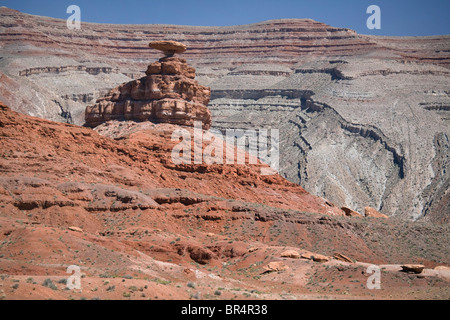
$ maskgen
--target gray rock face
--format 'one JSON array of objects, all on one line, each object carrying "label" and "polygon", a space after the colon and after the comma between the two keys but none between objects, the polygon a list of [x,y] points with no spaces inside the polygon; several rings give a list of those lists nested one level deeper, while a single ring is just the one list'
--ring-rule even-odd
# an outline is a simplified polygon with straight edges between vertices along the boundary
[{"label": "gray rock face", "polygon": [[449,131],[450,109],[450,36],[420,37],[409,38],[364,36],[347,29],[336,28],[311,20],[275,20],[243,26],[221,27],[203,27],[148,25],[119,26],[83,23],[81,31],[67,30],[66,21],[29,15],[5,8],[0,8],[0,79],[0,99],[15,110],[52,120],[67,121],[82,125],[85,107],[123,82],[143,77],[147,65],[160,57],[147,47],[149,41],[165,39],[185,42],[189,48],[183,56],[197,71],[197,80],[202,85],[211,87],[211,100],[209,104],[215,128],[280,128],[280,172],[288,179],[301,185],[311,193],[325,197],[338,206],[346,206],[360,212],[368,205],[387,215],[411,219],[424,218],[448,223],[450,215]]},{"label": "gray rock face", "polygon": [[[339,206],[347,206],[361,212],[365,206],[371,206],[390,216],[400,216],[416,219],[429,213],[433,216],[444,216],[448,214],[449,174],[447,170],[449,163],[448,141],[450,134],[450,90],[450,71],[446,68],[415,63],[402,63],[367,57],[342,57],[338,59],[322,59],[296,66],[289,75],[278,75],[267,81],[267,74],[253,75],[253,82],[259,84],[253,91],[245,75],[225,75],[223,86],[219,79],[212,83],[212,97],[209,107],[213,115],[213,126],[222,129],[233,127],[251,128],[255,126],[280,128],[280,171],[289,180],[299,183],[311,193],[325,197]],[[440,208],[433,211],[431,206],[440,203]],[[269,84],[264,90],[260,83]],[[268,70],[266,64],[261,70]]]}]

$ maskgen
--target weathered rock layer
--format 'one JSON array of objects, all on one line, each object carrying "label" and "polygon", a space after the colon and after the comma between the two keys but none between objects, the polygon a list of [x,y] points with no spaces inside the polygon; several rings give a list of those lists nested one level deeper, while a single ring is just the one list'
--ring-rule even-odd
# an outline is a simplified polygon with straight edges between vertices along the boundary
[{"label": "weathered rock layer", "polygon": [[97,100],[96,105],[86,107],[85,119],[87,126],[93,127],[110,120],[126,120],[145,121],[150,120],[168,123],[193,126],[194,121],[201,121],[205,130],[211,126],[211,114],[207,107],[210,96],[210,88],[199,85],[195,79],[195,69],[187,65],[186,60],[175,57],[165,57],[149,65],[146,72],[147,76],[140,79],[125,83],[111,90],[107,96]]}]

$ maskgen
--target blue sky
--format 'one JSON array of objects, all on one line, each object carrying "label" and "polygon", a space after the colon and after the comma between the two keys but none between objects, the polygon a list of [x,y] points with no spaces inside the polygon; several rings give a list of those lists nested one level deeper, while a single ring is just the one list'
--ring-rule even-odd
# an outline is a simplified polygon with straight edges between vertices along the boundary
[{"label": "blue sky", "polygon": [[[66,8],[73,3],[81,8],[81,20],[88,22],[123,24],[166,24],[214,26],[236,25],[253,23],[271,19],[290,18],[310,18],[337,27],[349,28],[363,34],[411,36],[450,34],[450,0],[323,0],[229,0],[225,1],[211,0],[120,0],[99,1],[91,0],[0,0],[0,5],[15,9],[27,13],[65,19],[70,15],[66,13]],[[369,30],[366,26],[366,21],[369,16],[366,12],[367,7],[373,4],[378,5],[381,10],[381,30]]]}]

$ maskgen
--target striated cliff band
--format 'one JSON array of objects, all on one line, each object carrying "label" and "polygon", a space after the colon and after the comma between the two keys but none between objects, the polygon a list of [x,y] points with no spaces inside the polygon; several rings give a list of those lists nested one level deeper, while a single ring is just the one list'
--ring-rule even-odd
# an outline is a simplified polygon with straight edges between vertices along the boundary
[{"label": "striated cliff band", "polygon": [[437,222],[448,222],[450,187],[449,159],[450,113],[450,36],[414,37],[381,37],[360,35],[351,30],[333,27],[308,19],[273,20],[249,25],[226,27],[200,27],[165,25],[115,25],[83,23],[81,30],[68,30],[64,20],[28,15],[6,8],[0,8],[0,99],[16,111],[56,121],[84,124],[84,109],[119,85],[144,77],[147,66],[161,57],[148,47],[148,41],[171,40],[184,42],[189,49],[179,56],[196,69],[196,78],[200,85],[211,87],[211,98],[208,107],[212,114],[212,127],[221,130],[228,128],[278,128],[280,132],[280,174],[313,194],[326,198],[339,207],[344,206],[361,213],[367,205],[387,215],[411,219],[425,218]]}]

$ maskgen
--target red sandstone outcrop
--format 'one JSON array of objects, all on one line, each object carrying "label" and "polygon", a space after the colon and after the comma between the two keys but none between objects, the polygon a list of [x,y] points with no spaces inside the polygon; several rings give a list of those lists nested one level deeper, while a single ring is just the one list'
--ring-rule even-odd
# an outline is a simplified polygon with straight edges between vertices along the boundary
[{"label": "red sandstone outcrop", "polygon": [[349,216],[362,217],[362,215],[356,211],[355,211],[352,209],[344,206],[340,208],[342,209],[340,210],[343,210],[345,212],[346,216]]},{"label": "red sandstone outcrop", "polygon": [[[141,78],[149,62],[142,58],[147,49],[149,58],[157,60],[159,54],[146,48],[151,40],[180,39],[190,48],[182,55],[195,67],[198,83],[212,87],[212,97],[208,107],[214,116],[216,129],[262,127],[266,124],[280,128],[281,141],[280,172],[291,181],[326,197],[338,206],[348,205],[362,214],[366,204],[378,209],[383,202],[383,212],[389,215],[415,220],[422,217],[442,223],[448,221],[448,172],[446,168],[448,149],[448,97],[450,56],[448,51],[450,36],[412,37],[384,37],[360,35],[351,30],[334,27],[308,19],[292,19],[274,20],[242,26],[208,27],[153,25],[111,25],[84,23],[81,31],[69,31],[65,20],[28,15],[8,8],[0,8],[0,18],[2,61],[0,75],[0,97],[14,110],[52,120],[81,124],[85,121],[85,109],[112,88],[129,81]],[[331,157],[321,154],[331,145],[337,145],[336,154]],[[355,145],[357,157],[348,157],[347,145]],[[327,137],[317,144],[314,138],[322,136]],[[420,133],[409,138],[409,130]],[[303,116],[303,107],[311,111]],[[326,163],[318,163],[318,155]],[[342,166],[354,169],[342,171]],[[327,181],[332,175],[336,181]],[[372,156],[375,148],[378,156]]]},{"label": "red sandstone outcrop", "polygon": [[[335,281],[332,293],[339,298],[349,298],[344,292],[352,286],[354,298],[365,298],[367,290],[359,285],[367,280],[357,265],[334,267],[339,261],[334,261],[327,267],[301,259],[279,259],[275,256],[291,249],[310,260],[323,261],[315,252],[326,254],[325,262],[331,252],[341,252],[358,261],[379,264],[423,259],[427,269],[446,260],[446,251],[441,249],[446,240],[447,227],[428,224],[372,219],[365,222],[345,217],[341,210],[277,175],[269,177],[260,175],[259,165],[191,165],[181,168],[170,164],[170,154],[175,142],[169,138],[177,125],[112,121],[93,129],[45,120],[15,112],[0,103],[0,239],[4,244],[0,249],[2,271],[4,275],[2,299],[69,299],[73,298],[132,299],[160,298],[169,299],[189,299],[194,286],[203,295],[211,294],[211,288],[220,288],[220,299],[249,298],[248,293],[255,290],[251,297],[257,299],[272,297],[285,299],[287,291],[293,298],[316,297],[324,293],[323,279],[332,279],[338,271],[345,281]],[[399,297],[410,297],[410,286],[399,287],[399,277],[383,272],[383,290],[377,290],[378,298],[387,298],[393,292]],[[69,276],[62,266],[79,265],[83,268],[82,293],[64,289],[66,285],[55,281]],[[448,282],[423,281],[414,276],[410,283],[424,285],[423,298],[435,297],[436,292],[445,292]],[[41,285],[47,278],[53,279],[58,291]],[[407,230],[399,239],[397,230]],[[429,276],[429,269],[420,276]],[[188,286],[186,281],[196,281]],[[310,277],[302,276],[309,271]]]},{"label": "red sandstone outcrop", "polygon": [[149,47],[158,50],[163,51],[166,56],[172,56],[176,53],[182,53],[186,51],[187,47],[183,44],[179,42],[173,41],[154,41],[149,44]]},{"label": "red sandstone outcrop", "polygon": [[[88,56],[106,58],[113,64],[126,68],[133,64],[143,64],[138,60],[142,55],[142,45],[149,40],[156,40],[165,37],[177,38],[181,37],[186,38],[185,42],[190,49],[186,53],[187,57],[196,61],[197,65],[209,65],[213,62],[229,67],[251,62],[271,63],[276,56],[281,64],[294,66],[300,56],[346,56],[367,53],[376,50],[380,53],[394,53],[407,60],[429,62],[449,67],[450,59],[447,50],[450,36],[410,37],[383,37],[360,35],[351,29],[333,27],[310,19],[289,19],[271,20],[247,25],[216,27],[207,26],[147,25],[120,25],[100,24],[83,22],[82,32],[68,33],[65,20],[31,15],[7,8],[0,8],[0,26],[4,28],[0,36],[5,47],[21,43],[40,48],[56,47],[66,56],[76,57],[81,50]],[[47,54],[48,51],[33,51],[35,55]],[[219,63],[216,57],[220,57]]]},{"label": "red sandstone outcrop", "polygon": [[422,273],[423,269],[425,268],[425,266],[421,264],[404,264],[406,265],[402,265],[401,267],[403,271],[408,272],[419,274]]},{"label": "red sandstone outcrop", "polygon": [[264,266],[263,269],[264,270],[262,273],[279,272],[287,270],[289,268],[283,262],[279,261],[273,261]]},{"label": "red sandstone outcrop", "polygon": [[330,259],[329,257],[324,255],[311,252],[307,251],[307,252],[302,253],[300,257],[304,259],[316,261],[314,262],[326,262],[330,261]]},{"label": "red sandstone outcrop", "polygon": [[154,121],[182,125],[193,126],[195,121],[201,121],[204,129],[209,129],[211,125],[211,113],[207,107],[210,97],[210,88],[199,85],[195,78],[195,69],[187,64],[185,59],[171,56],[177,52],[183,52],[184,45],[175,42],[165,43],[155,42],[150,44],[151,47],[163,51],[166,56],[148,66],[145,77],[121,85],[111,90],[107,96],[97,100],[95,105],[87,107],[85,113],[86,126],[93,127],[110,120],[117,120]]},{"label": "red sandstone outcrop", "polygon": [[365,207],[365,215],[366,217],[383,218],[387,219],[389,217],[379,212],[375,209],[370,207]]},{"label": "red sandstone outcrop", "polygon": [[326,262],[330,261],[330,258],[324,255],[318,254],[313,254],[312,256],[312,260],[316,262]]},{"label": "red sandstone outcrop", "polygon": [[82,233],[83,231],[81,228],[73,226],[71,226],[67,228],[69,229],[69,230]]},{"label": "red sandstone outcrop", "polygon": [[289,250],[284,251],[281,253],[281,257],[292,258],[296,259],[300,258],[300,254],[296,251],[291,249]]},{"label": "red sandstone outcrop", "polygon": [[345,255],[344,255],[340,253],[336,253],[333,255],[333,259],[334,258],[338,260],[350,263],[354,263],[354,261],[350,258]]}]

